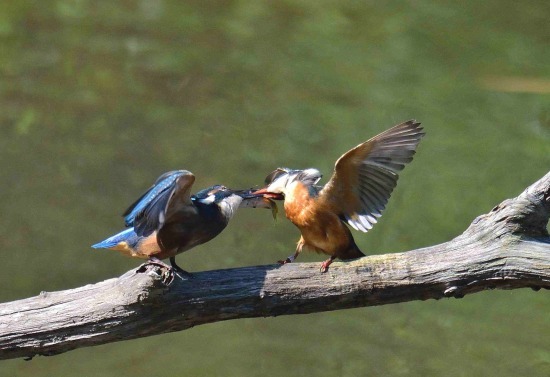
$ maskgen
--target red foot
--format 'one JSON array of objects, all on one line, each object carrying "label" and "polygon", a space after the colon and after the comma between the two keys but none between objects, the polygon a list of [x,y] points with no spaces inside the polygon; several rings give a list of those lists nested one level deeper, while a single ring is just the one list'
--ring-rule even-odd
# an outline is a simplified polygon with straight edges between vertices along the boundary
[{"label": "red foot", "polygon": [[326,260],[321,264],[320,271],[322,273],[324,273],[328,271],[330,264],[334,261],[332,260],[334,259],[330,258]]}]

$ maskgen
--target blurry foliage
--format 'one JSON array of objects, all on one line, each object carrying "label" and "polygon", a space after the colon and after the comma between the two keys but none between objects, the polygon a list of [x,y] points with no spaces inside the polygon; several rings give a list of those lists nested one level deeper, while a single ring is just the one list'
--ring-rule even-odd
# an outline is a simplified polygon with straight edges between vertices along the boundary
[{"label": "blurry foliage", "polygon": [[[515,195],[548,171],[550,164],[549,94],[488,90],[479,83],[486,77],[549,78],[548,19],[549,5],[539,1],[408,1],[386,2],[348,1],[206,1],[128,0],[115,2],[83,0],[23,1],[0,3],[0,86],[1,226],[0,247],[4,254],[1,302],[26,297],[42,291],[69,288],[116,276],[140,263],[109,251],[91,251],[89,245],[121,229],[120,213],[162,172],[177,168],[189,169],[197,175],[196,190],[218,182],[237,188],[262,184],[264,176],[277,166],[320,168],[329,178],[334,161],[345,151],[394,124],[412,118],[422,121],[428,132],[413,163],[404,172],[383,219],[368,235],[355,233],[356,240],[367,253],[400,251],[442,242],[460,233],[474,218],[502,200]],[[48,359],[2,362],[9,375],[130,375],[150,373],[161,376],[187,375],[419,375],[515,375],[550,375],[548,299],[545,292],[516,291],[483,293],[463,300],[405,304],[294,317],[237,321],[204,326],[181,333],[75,351]],[[270,263],[291,253],[299,232],[281,216],[274,226],[268,211],[242,211],[223,234],[211,242],[177,258],[190,271]],[[303,261],[320,260],[316,254],[300,256]]]}]

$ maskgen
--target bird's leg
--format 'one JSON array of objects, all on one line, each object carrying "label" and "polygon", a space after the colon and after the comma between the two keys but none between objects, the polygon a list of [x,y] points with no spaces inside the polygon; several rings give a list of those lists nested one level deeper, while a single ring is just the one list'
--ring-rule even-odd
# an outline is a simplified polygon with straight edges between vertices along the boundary
[{"label": "bird's leg", "polygon": [[298,256],[302,251],[303,248],[305,244],[303,237],[301,237],[297,244],[296,252],[292,255],[291,255],[284,260],[279,260],[278,262],[279,264],[283,264],[292,263]]},{"label": "bird's leg", "polygon": [[336,258],[335,256],[331,256],[331,257],[323,262],[320,268],[320,272],[324,273],[327,272],[330,265]]},{"label": "bird's leg", "polygon": [[192,276],[192,274],[184,270],[176,264],[175,257],[170,257],[169,259],[171,266],[171,267],[175,272],[180,274],[186,277],[187,278],[191,278]]}]

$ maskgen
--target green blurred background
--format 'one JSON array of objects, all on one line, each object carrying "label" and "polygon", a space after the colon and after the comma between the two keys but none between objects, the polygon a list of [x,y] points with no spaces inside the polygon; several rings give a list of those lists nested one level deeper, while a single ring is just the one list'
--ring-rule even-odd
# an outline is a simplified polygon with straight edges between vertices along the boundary
[{"label": "green blurred background", "polygon": [[[398,122],[414,118],[422,122],[427,132],[414,162],[405,171],[381,222],[368,234],[354,233],[359,246],[368,253],[397,252],[443,242],[461,233],[475,217],[522,190],[548,172],[550,165],[550,5],[543,1],[197,1],[141,0],[109,1],[75,0],[42,1],[20,0],[0,3],[0,198],[1,302],[24,298],[46,291],[66,289],[118,276],[141,263],[110,251],[94,251],[88,246],[122,229],[121,212],[162,173],[183,167],[197,174],[196,190],[219,182],[237,188],[261,184],[265,175],[277,166],[318,167],[329,177],[335,159],[350,148]],[[233,321],[201,326],[183,332],[77,350],[58,356],[0,362],[0,375],[5,376],[351,376],[550,376],[550,303],[548,291],[515,290],[480,293],[458,300],[427,301],[298,316]],[[299,232],[281,216],[275,224],[268,211],[243,210],[220,237],[177,258],[180,264],[193,271],[273,263],[292,252]],[[300,261],[321,261],[320,255],[301,255]]]}]

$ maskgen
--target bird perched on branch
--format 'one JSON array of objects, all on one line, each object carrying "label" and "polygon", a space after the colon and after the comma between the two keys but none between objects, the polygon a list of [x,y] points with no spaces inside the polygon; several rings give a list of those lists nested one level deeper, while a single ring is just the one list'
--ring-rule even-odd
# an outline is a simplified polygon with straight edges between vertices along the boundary
[{"label": "bird perched on branch", "polygon": [[293,262],[304,247],[330,256],[321,266],[321,272],[326,272],[329,266],[336,257],[345,260],[365,256],[356,244],[350,231],[346,224],[359,231],[366,232],[371,229],[381,215],[398,180],[398,173],[411,161],[421,139],[425,134],[417,121],[411,120],[395,126],[348,151],[337,160],[332,177],[324,187],[315,186],[322,176],[317,169],[294,170],[280,167],[268,175],[265,181],[266,186],[254,193],[277,196],[283,194],[286,217],[300,229],[301,235],[295,253],[279,263],[283,264]]},{"label": "bird perched on branch", "polygon": [[181,273],[188,274],[175,263],[175,256],[212,239],[222,232],[243,201],[253,201],[253,207],[271,207],[275,203],[263,198],[263,194],[251,194],[251,190],[233,190],[221,185],[216,185],[200,191],[191,196],[191,189],[196,177],[191,172],[184,170],[170,171],[160,176],[152,187],[146,192],[124,212],[125,225],[129,228],[91,247],[96,248],[105,248],[115,250],[132,257],[148,259],[154,263],[170,268],[159,260],[169,258],[172,268]]}]

